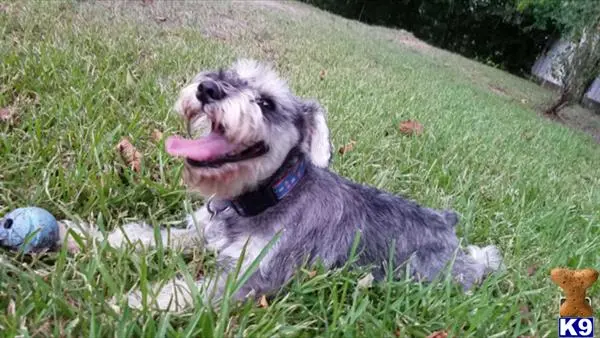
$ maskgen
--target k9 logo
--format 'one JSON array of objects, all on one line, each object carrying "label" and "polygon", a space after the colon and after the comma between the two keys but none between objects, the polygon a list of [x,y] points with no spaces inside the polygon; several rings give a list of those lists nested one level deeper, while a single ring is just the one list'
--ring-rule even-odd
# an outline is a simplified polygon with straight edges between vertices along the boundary
[{"label": "k9 logo", "polygon": [[558,322],[559,338],[571,338],[590,337],[594,337],[594,318],[581,318],[563,317],[558,318]]}]

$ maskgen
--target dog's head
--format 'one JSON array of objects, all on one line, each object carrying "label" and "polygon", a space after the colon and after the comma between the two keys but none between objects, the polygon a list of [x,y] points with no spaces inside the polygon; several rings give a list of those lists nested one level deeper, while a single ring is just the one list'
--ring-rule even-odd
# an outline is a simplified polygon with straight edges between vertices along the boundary
[{"label": "dog's head", "polygon": [[189,187],[205,196],[213,196],[221,198],[232,198],[252,189],[274,174],[284,161],[290,151],[296,147],[306,154],[307,158],[316,166],[328,167],[331,157],[331,144],[324,110],[315,102],[303,100],[293,95],[285,82],[268,66],[252,60],[238,60],[230,69],[202,72],[195,77],[191,84],[182,89],[175,108],[186,121],[190,138],[170,137],[166,143],[167,151],[172,155],[185,158],[184,179]]}]

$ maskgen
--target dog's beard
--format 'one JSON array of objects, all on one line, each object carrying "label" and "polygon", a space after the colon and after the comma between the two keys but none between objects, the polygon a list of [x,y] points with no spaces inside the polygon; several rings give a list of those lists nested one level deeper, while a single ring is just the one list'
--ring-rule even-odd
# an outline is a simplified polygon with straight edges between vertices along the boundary
[{"label": "dog's beard", "polygon": [[187,165],[184,167],[184,181],[191,192],[195,192],[206,197],[213,197],[225,199],[229,199],[239,195],[249,188],[247,182],[254,180],[250,166],[242,164],[228,164],[216,169],[200,169]]},{"label": "dog's beard", "polygon": [[[190,138],[184,138],[172,137],[167,140],[166,146],[169,153],[174,156],[184,157],[196,167],[217,167],[226,163],[233,163],[258,157],[268,152],[268,148],[263,139],[266,134],[263,116],[260,110],[255,103],[251,94],[241,92],[232,98],[223,99],[217,103],[206,104],[201,107],[200,116],[206,116],[206,120],[199,124],[194,118],[188,118]],[[202,134],[198,137],[194,124],[198,125],[198,129]],[[206,133],[206,126],[209,122],[211,127],[208,133]]]},{"label": "dog's beard", "polygon": [[173,156],[185,158],[184,180],[191,191],[197,192],[205,196],[214,196],[220,198],[232,198],[254,188],[274,173],[282,163],[286,155],[298,141],[299,135],[294,127],[284,128],[264,125],[262,115],[257,118],[256,105],[250,100],[244,103],[226,100],[218,105],[213,104],[202,107],[201,113],[188,120],[189,138],[173,136],[166,140],[166,151]]}]

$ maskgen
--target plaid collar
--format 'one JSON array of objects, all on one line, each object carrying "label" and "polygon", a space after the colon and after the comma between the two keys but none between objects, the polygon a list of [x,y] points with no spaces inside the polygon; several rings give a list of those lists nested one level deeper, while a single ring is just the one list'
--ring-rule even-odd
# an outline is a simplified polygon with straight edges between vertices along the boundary
[{"label": "plaid collar", "polygon": [[303,155],[296,155],[292,152],[273,176],[264,184],[260,185],[257,189],[243,194],[228,202],[228,204],[241,216],[248,217],[257,215],[269,208],[275,205],[293,190],[305,175],[307,163]]}]

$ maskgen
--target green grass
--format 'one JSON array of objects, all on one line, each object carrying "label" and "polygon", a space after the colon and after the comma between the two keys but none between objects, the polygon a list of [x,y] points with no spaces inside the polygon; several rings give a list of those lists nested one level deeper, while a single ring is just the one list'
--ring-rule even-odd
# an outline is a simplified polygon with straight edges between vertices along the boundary
[{"label": "green grass", "polygon": [[[0,336],[168,336],[172,337],[249,336],[332,336],[423,337],[437,330],[448,330],[462,337],[556,336],[559,289],[549,281],[549,270],[556,266],[599,267],[600,225],[600,157],[597,144],[586,134],[540,118],[533,109],[553,95],[539,86],[495,69],[434,48],[415,47],[401,41],[402,32],[359,24],[297,3],[266,3],[160,2],[144,7],[140,3],[11,1],[3,4],[0,14],[0,107],[12,107],[21,120],[11,125],[0,122],[0,214],[31,203],[49,209],[59,218],[91,220],[107,231],[127,221],[144,220],[157,224],[181,221],[187,207],[202,203],[186,193],[180,183],[181,163],[167,156],[162,146],[151,142],[150,133],[155,127],[170,135],[184,130],[171,108],[181,85],[200,69],[225,66],[242,55],[273,61],[299,96],[316,98],[329,110],[329,124],[336,147],[356,139],[354,150],[342,156],[336,153],[333,170],[354,180],[406,195],[430,207],[454,208],[463,215],[457,230],[467,244],[498,244],[506,258],[507,270],[490,279],[470,296],[461,294],[449,283],[422,285],[403,280],[379,284],[360,290],[356,284],[366,271],[321,271],[314,277],[302,270],[292,284],[265,309],[250,303],[232,306],[224,315],[199,305],[184,315],[112,309],[105,301],[141,284],[167,280],[183,267],[191,277],[212,264],[201,250],[188,255],[158,249],[135,254],[133,248],[115,250],[102,243],[86,243],[81,254],[59,253],[30,258],[0,251]],[[143,171],[137,176],[125,168],[114,149],[121,137],[129,137],[144,155]],[[404,137],[397,130],[399,121],[415,118],[425,126],[422,136]],[[591,289],[593,304],[600,304],[598,285]],[[323,81],[318,77],[322,69],[328,71]],[[3,311],[14,304],[15,311]]]}]

